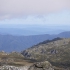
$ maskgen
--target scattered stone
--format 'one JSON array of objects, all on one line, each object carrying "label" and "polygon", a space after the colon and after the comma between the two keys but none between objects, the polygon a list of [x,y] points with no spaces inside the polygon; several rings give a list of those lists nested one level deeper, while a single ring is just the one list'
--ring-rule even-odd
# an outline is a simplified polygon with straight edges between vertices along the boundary
[{"label": "scattered stone", "polygon": [[0,67],[0,70],[54,70],[52,66],[48,61],[43,61],[45,62],[38,62],[30,66],[23,66],[19,67],[6,65]]},{"label": "scattered stone", "polygon": [[4,65],[5,66],[1,66],[0,69],[1,70],[28,70],[29,67],[27,66],[18,67],[14,66]]}]

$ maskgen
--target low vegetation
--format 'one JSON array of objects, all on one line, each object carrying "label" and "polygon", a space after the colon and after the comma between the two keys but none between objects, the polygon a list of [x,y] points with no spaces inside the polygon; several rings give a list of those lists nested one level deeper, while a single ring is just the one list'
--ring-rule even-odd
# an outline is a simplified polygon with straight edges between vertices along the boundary
[{"label": "low vegetation", "polygon": [[[38,61],[43,61],[47,60],[48,61],[54,66],[55,66],[55,68],[69,68],[70,66],[70,39],[59,38],[55,38],[55,39],[42,42],[43,43],[39,43],[39,44],[32,47],[22,52],[22,54],[26,57],[30,59],[34,59]],[[58,70],[59,69],[57,69],[57,70]]]},{"label": "low vegetation", "polygon": [[26,65],[31,64],[33,63],[29,61],[31,60],[25,60],[25,58],[22,54],[15,52],[9,53],[9,54],[4,52],[0,52],[0,66],[6,65],[19,66],[23,66]]}]

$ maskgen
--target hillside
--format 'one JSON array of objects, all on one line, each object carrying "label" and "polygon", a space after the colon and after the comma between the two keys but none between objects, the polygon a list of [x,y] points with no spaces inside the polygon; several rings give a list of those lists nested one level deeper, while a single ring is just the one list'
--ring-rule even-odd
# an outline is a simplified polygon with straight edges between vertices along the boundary
[{"label": "hillside", "polygon": [[66,32],[62,32],[57,35],[59,37],[70,38],[70,31],[64,31]]},{"label": "hillside", "polygon": [[28,60],[21,54],[17,52],[15,52],[7,53],[3,51],[1,52],[0,53],[0,66],[6,65],[15,66],[22,66],[29,65],[33,64],[32,60]]},{"label": "hillside", "polygon": [[67,38],[56,38],[52,40],[47,40],[36,45],[28,49],[23,51],[22,54],[26,57],[30,59],[34,59],[38,61],[43,61],[47,60],[53,64],[55,66],[66,67],[70,67],[70,38],[65,39]]}]

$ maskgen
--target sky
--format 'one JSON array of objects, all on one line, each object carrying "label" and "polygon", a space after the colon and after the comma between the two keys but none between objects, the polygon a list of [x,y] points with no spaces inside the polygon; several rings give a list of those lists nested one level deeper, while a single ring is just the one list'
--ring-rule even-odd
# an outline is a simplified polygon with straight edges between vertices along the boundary
[{"label": "sky", "polygon": [[[70,0],[0,0],[0,26],[2,25],[3,27],[8,26],[6,27],[11,27],[11,25],[14,25],[14,27],[23,27],[23,28],[27,26],[32,26],[30,25],[37,27],[35,26],[47,27],[52,28],[50,27],[57,29],[57,28],[62,30],[66,30],[67,28],[69,31],[70,21]],[[19,26],[20,24],[22,26]],[[16,26],[17,24],[18,26]]]}]

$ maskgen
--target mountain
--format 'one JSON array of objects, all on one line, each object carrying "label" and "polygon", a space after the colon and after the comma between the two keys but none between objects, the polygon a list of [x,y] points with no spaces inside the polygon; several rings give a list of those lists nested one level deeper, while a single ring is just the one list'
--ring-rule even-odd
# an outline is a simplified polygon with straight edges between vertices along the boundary
[{"label": "mountain", "polygon": [[41,29],[37,28],[32,28],[34,29],[29,28],[25,29],[27,28],[0,28],[0,34],[4,35],[8,34],[11,35],[20,36],[24,36],[35,35],[39,35],[47,33],[52,34],[53,33],[57,33],[58,32],[59,34],[60,30],[55,30],[49,29],[51,30],[47,29],[44,29],[44,30],[40,28]]},{"label": "mountain", "polygon": [[70,38],[70,31],[64,31],[66,32],[62,32],[57,35],[57,36],[66,38]]},{"label": "mountain", "polygon": [[0,34],[4,35],[8,34],[17,36],[28,35],[34,35],[38,32],[31,30],[29,30],[21,28],[0,28]]},{"label": "mountain", "polygon": [[21,24],[0,24],[0,33],[2,33],[7,34],[20,36],[23,35],[27,36],[28,35],[35,35],[48,34],[55,34],[65,31],[65,30],[60,27],[60,30],[59,27],[55,26],[57,27],[50,26],[46,25],[48,26],[42,25],[31,25],[25,24],[27,25]]},{"label": "mountain", "polygon": [[41,35],[27,36],[19,36],[5,35],[0,35],[0,50],[2,51],[3,50],[7,52],[16,51],[21,51],[27,48],[29,48],[29,47],[34,45],[47,39],[51,39],[52,37],[50,35],[46,34],[47,35]]},{"label": "mountain", "polygon": [[34,59],[38,61],[43,61],[48,60],[51,64],[52,62],[52,65],[60,67],[70,67],[70,38],[56,38],[52,40],[47,40],[36,45],[28,49],[23,51],[22,54],[26,57],[30,59]]},{"label": "mountain", "polygon": [[15,36],[7,34],[0,34],[0,51],[4,50],[4,51],[8,52],[15,51],[21,51],[26,49],[32,46],[37,44],[46,40],[50,40],[55,38],[58,37],[66,38],[70,38],[70,31],[66,32],[63,32],[59,34],[53,35],[45,34],[41,35],[37,35],[23,36],[16,36],[15,34]]}]

